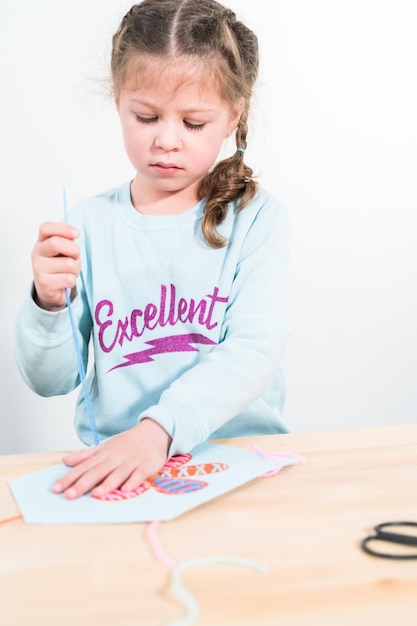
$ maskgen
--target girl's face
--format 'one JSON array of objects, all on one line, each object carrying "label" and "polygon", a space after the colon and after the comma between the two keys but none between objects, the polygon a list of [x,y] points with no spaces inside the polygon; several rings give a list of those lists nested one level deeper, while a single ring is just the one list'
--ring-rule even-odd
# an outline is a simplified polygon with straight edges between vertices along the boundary
[{"label": "girl's face", "polygon": [[158,61],[154,61],[143,76],[133,84],[124,87],[118,92],[117,103],[127,154],[137,173],[132,188],[132,193],[135,207],[141,210],[141,206],[152,205],[175,195],[179,212],[188,208],[187,203],[197,201],[197,189],[200,181],[207,173],[215,161],[225,138],[237,125],[243,106],[232,107],[220,97],[217,89],[200,79],[184,80],[184,63],[180,70],[173,68],[165,72]]}]

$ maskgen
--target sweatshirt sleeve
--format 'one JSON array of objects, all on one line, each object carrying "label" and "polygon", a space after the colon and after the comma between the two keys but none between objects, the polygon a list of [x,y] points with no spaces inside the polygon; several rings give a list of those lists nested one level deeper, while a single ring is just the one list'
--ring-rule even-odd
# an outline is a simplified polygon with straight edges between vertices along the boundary
[{"label": "sweatshirt sleeve", "polygon": [[290,294],[290,264],[288,214],[286,208],[273,199],[259,210],[247,232],[242,244],[226,312],[222,327],[221,340],[207,356],[173,383],[161,396],[159,402],[142,413],[140,418],[149,417],[161,424],[173,437],[170,454],[185,452],[207,439],[210,434],[238,414],[251,402],[266,392],[279,370],[281,357],[291,329]]},{"label": "sweatshirt sleeve", "polygon": [[[50,312],[42,309],[35,303],[32,293],[24,302],[18,312],[15,324],[15,356],[18,369],[29,388],[39,395],[44,396],[62,395],[70,392],[78,386],[79,379],[76,354],[74,348],[70,319],[67,308],[56,312]],[[87,368],[89,330],[79,334],[79,340],[83,355],[84,364]],[[75,316],[82,320],[82,302],[80,296],[76,296],[72,304]]]}]

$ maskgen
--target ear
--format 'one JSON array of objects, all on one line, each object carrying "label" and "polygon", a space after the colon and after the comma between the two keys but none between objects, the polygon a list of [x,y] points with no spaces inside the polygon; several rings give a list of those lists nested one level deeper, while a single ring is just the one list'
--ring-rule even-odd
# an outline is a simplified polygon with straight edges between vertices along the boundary
[{"label": "ear", "polygon": [[228,136],[235,129],[239,122],[241,116],[243,112],[245,105],[245,100],[243,97],[232,107],[228,127]]}]

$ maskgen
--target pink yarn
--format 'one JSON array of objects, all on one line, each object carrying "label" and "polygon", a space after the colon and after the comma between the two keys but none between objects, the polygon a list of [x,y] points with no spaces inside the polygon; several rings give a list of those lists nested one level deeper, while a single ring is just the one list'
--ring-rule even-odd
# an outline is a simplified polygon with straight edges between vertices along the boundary
[{"label": "pink yarn", "polygon": [[148,524],[146,534],[148,541],[157,560],[163,564],[168,568],[171,569],[175,566],[175,562],[163,549],[157,534],[157,530],[161,521],[155,520]]},{"label": "pink yarn", "polygon": [[181,573],[186,569],[193,566],[204,566],[219,563],[251,568],[265,574],[267,570],[263,565],[243,559],[218,556],[200,559],[195,559],[187,560],[176,563],[163,549],[157,534],[157,530],[161,521],[155,520],[148,524],[146,532],[147,539],[157,560],[167,567],[170,571],[170,589],[182,600],[186,615],[181,619],[170,623],[169,626],[190,626],[195,623],[198,616],[199,608],[198,602],[186,588],[182,585],[181,578]]},{"label": "pink yarn", "polygon": [[275,475],[282,469],[283,465],[281,461],[284,458],[291,458],[297,461],[302,463],[306,461],[306,459],[298,454],[290,453],[284,453],[278,454],[265,451],[259,448],[256,444],[252,443],[251,446],[252,449],[263,458],[271,461],[277,466],[272,470],[261,475],[260,477],[269,477]]},{"label": "pink yarn", "polygon": [[20,520],[18,519],[23,519],[22,515],[17,515],[15,516],[3,519],[0,520],[0,524],[5,524],[10,522]]}]

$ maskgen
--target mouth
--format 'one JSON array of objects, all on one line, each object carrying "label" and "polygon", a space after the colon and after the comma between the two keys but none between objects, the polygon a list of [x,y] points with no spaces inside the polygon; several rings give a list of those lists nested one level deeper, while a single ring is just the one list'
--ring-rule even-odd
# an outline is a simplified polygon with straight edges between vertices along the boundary
[{"label": "mouth", "polygon": [[176,174],[182,171],[182,168],[172,163],[166,163],[159,162],[151,164],[152,169],[153,169],[159,173],[170,175]]}]

